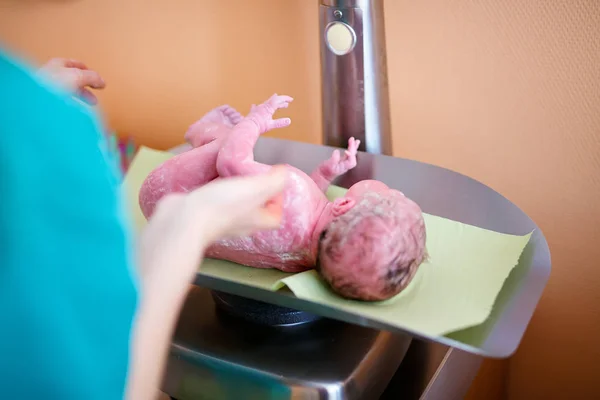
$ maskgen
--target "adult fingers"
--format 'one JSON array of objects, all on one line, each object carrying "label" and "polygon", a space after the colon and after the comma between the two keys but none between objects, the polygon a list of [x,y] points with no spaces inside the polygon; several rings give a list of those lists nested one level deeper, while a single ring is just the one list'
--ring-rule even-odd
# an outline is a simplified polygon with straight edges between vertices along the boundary
[{"label": "adult fingers", "polygon": [[263,197],[258,201],[266,202],[275,198],[281,199],[281,195],[284,189],[287,176],[287,168],[282,165],[274,166],[269,173],[259,179],[257,183],[259,185],[260,191],[259,197]]},{"label": "adult fingers", "polygon": [[68,60],[64,58],[55,57],[47,61],[44,65],[44,67],[65,67]]},{"label": "adult fingers", "polygon": [[278,196],[282,193],[285,184],[286,168],[272,168],[271,173],[252,176],[225,178],[208,184],[190,193],[189,200],[189,209],[203,219],[203,224],[195,226],[204,226],[205,232],[210,241],[223,237],[245,235],[261,229],[271,229],[279,226],[283,210],[282,201]]},{"label": "adult fingers", "polygon": [[88,67],[82,62],[77,60],[69,59],[60,59],[62,66],[66,67],[67,68],[76,68],[82,70],[88,70]]},{"label": "adult fingers", "polygon": [[250,234],[257,230],[270,229],[274,229],[280,226],[283,213],[283,196],[282,193],[276,195],[260,205],[245,212],[241,218],[232,220],[232,224],[229,228],[231,233],[239,235],[245,235]]},{"label": "adult fingers", "polygon": [[190,193],[192,202],[197,205],[199,210],[210,203],[221,208],[228,208],[232,211],[245,213],[254,211],[256,209],[263,206],[270,200],[282,192],[285,184],[286,168],[282,166],[271,168],[269,173],[251,176],[235,177],[224,178],[210,183]]},{"label": "adult fingers", "polygon": [[238,178],[238,180],[233,187],[232,193],[238,199],[244,199],[244,203],[251,208],[262,207],[282,193],[284,188],[287,175],[287,168],[284,166],[274,166],[269,173],[254,176]]},{"label": "adult fingers", "polygon": [[76,82],[75,83],[78,88],[90,87],[96,89],[103,89],[106,85],[104,81],[98,73],[94,71],[90,70],[83,70],[75,68],[71,70],[77,74]]},{"label": "adult fingers", "polygon": [[77,60],[71,59],[62,58],[56,57],[58,58],[51,58],[48,62],[44,64],[44,67],[49,68],[73,68],[83,70],[88,70],[88,67],[82,62]]}]

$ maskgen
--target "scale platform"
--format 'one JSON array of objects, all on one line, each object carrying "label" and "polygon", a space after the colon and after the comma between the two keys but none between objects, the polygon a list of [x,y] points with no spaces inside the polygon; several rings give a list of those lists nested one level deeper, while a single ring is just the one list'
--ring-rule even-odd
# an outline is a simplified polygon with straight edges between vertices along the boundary
[{"label": "scale platform", "polygon": [[[213,382],[215,392],[229,385],[249,385],[258,391],[268,387],[272,389],[269,395],[254,398],[282,399],[303,398],[325,399],[384,398],[456,398],[450,393],[465,393],[483,357],[506,358],[516,351],[549,277],[551,266],[549,249],[543,234],[533,221],[514,204],[490,188],[468,177],[445,169],[420,162],[360,152],[357,167],[334,183],[345,188],[363,179],[377,179],[401,191],[419,204],[424,212],[502,233],[523,235],[534,232],[517,265],[507,279],[486,322],[478,326],[444,336],[432,337],[394,327],[381,322],[296,298],[290,291],[273,292],[203,275],[197,276],[181,316],[175,335],[163,388],[165,392],[180,400],[196,398],[232,398],[228,396],[210,395],[206,385]],[[293,321],[282,326],[256,326],[230,313],[222,313],[223,301],[216,297],[219,307],[215,307],[215,292],[280,306],[322,318],[294,327]],[[255,149],[255,159],[266,164],[290,164],[308,173],[330,156],[332,148],[272,138],[261,138]],[[363,375],[370,368],[378,374]],[[186,150],[185,145],[172,151]],[[333,342],[327,346],[327,338]]]}]

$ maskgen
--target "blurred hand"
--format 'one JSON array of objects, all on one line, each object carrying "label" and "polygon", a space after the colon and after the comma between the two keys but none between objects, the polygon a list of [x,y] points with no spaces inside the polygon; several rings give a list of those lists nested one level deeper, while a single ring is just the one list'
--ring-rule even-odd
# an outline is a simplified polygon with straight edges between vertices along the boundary
[{"label": "blurred hand", "polygon": [[87,88],[98,89],[103,89],[105,86],[105,82],[97,72],[88,69],[86,65],[79,61],[59,58],[54,58],[42,66],[38,72],[47,77],[66,90],[70,92],[75,96],[92,105],[97,104],[97,97]]},{"label": "blurred hand", "polygon": [[220,179],[187,194],[172,194],[165,197],[160,201],[144,232],[140,249],[142,276],[163,276],[162,270],[173,276],[182,272],[187,284],[196,271],[205,249],[211,243],[222,238],[249,234],[257,230],[274,229],[279,227],[283,211],[282,196],[286,174],[286,167],[273,167],[270,173],[261,175]]}]

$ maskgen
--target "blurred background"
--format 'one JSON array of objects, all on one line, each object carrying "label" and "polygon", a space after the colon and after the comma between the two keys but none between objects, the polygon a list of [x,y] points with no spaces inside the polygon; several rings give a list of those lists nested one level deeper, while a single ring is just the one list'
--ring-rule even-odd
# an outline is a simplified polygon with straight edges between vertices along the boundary
[{"label": "blurred background", "polygon": [[[549,240],[553,262],[552,275],[541,302],[517,354],[510,360],[485,362],[468,396],[472,399],[598,398],[600,391],[600,137],[600,0],[389,0],[385,5],[394,155],[443,166],[478,179],[508,197],[534,219]],[[321,141],[320,86],[317,1],[301,0],[81,0],[0,0],[0,40],[36,64],[53,57],[77,58],[102,74],[109,86],[99,96],[103,115],[111,128],[147,146],[165,149],[181,143],[187,127],[212,107],[227,103],[244,111],[276,92],[296,97],[287,114],[293,119],[293,127],[269,133],[279,137],[313,143]]]}]

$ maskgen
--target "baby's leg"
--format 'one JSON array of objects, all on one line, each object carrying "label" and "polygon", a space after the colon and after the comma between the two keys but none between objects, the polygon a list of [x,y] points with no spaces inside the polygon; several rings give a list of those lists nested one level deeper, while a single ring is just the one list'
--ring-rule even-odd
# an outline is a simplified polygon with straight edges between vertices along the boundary
[{"label": "baby's leg", "polygon": [[251,112],[238,124],[234,127],[225,139],[217,158],[217,170],[220,177],[226,177],[240,175],[251,175],[268,171],[271,166],[259,163],[254,160],[253,151],[256,143],[260,135],[272,129],[289,126],[291,122],[289,118],[273,119],[273,115],[277,109],[286,108],[293,99],[288,96],[279,96],[275,94],[268,100],[264,103],[258,106],[253,106]]},{"label": "baby's leg", "polygon": [[166,195],[172,193],[177,193],[188,192],[202,186],[218,177],[216,166],[217,155],[219,151],[219,145],[220,141],[214,141],[205,145],[185,152],[171,158],[152,171],[148,176],[143,183],[139,193],[139,204],[143,214],[147,219],[151,216],[158,202]]},{"label": "baby's leg", "polygon": [[195,123],[190,126],[184,137],[187,142],[194,147],[198,147],[208,143],[216,139],[216,138],[224,128],[227,132],[242,120],[243,116],[233,108],[227,105],[223,105],[210,111]]}]

